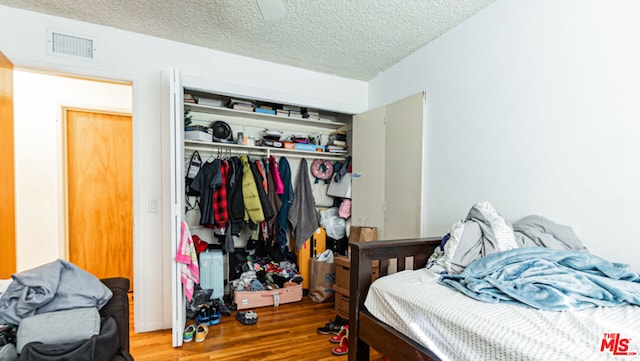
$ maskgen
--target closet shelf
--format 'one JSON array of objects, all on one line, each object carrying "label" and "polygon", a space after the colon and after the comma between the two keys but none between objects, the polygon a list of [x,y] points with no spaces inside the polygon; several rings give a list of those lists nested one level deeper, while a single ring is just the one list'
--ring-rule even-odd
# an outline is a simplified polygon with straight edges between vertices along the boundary
[{"label": "closet shelf", "polygon": [[270,155],[276,155],[290,157],[314,159],[341,160],[345,160],[349,154],[338,154],[327,152],[319,152],[295,150],[279,148],[253,146],[230,143],[218,143],[202,141],[186,140],[184,142],[184,148],[190,150],[196,150],[200,152],[215,152],[220,151],[221,155],[226,154],[226,150],[234,154]]},{"label": "closet shelf", "polygon": [[248,117],[256,119],[280,122],[289,124],[321,127],[337,129],[341,128],[347,125],[346,123],[326,120],[318,120],[302,118],[278,116],[274,115],[251,112],[222,107],[203,105],[185,102],[184,104],[185,110],[211,114],[225,114],[231,116],[237,116]]}]

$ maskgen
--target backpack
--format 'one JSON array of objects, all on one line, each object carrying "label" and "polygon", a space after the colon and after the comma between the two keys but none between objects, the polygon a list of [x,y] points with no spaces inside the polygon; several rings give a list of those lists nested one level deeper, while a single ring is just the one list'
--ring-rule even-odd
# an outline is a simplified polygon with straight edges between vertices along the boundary
[{"label": "backpack", "polygon": [[200,196],[200,193],[191,189],[190,185],[198,174],[202,164],[202,160],[198,152],[199,151],[194,151],[190,159],[186,165],[185,176],[185,191],[188,196]]}]

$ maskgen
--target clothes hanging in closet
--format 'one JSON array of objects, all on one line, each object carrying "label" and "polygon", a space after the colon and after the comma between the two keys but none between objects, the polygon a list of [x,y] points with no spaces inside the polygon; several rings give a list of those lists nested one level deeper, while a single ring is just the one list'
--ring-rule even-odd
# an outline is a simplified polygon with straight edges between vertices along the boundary
[{"label": "clothes hanging in closet", "polygon": [[202,165],[198,173],[191,184],[192,189],[200,193],[200,210],[201,214],[200,221],[200,225],[209,227],[215,225],[215,219],[213,210],[214,190],[222,185],[222,177],[220,171],[221,159],[217,159],[212,162],[207,162]]},{"label": "clothes hanging in closet", "polygon": [[295,198],[290,210],[288,218],[291,224],[295,239],[297,248],[300,249],[308,238],[312,236],[314,231],[319,227],[317,213],[315,207],[306,159],[302,158],[300,164],[296,181]]},{"label": "clothes hanging in closet", "polygon": [[230,231],[229,236],[239,234],[244,223],[244,205],[242,187],[242,166],[240,158],[236,156],[232,156],[228,161],[229,166],[227,190]]},{"label": "clothes hanging in closet", "polygon": [[253,174],[251,170],[251,166],[249,161],[248,156],[244,155],[240,157],[242,164],[242,180],[243,200],[245,211],[244,221],[252,221],[255,225],[265,220],[257,185]]},{"label": "clothes hanging in closet", "polygon": [[[277,164],[275,158],[271,155],[268,160],[267,185],[267,192],[270,203],[276,214],[279,215],[282,204],[280,197],[277,193],[277,188],[276,184],[279,182],[283,190],[284,188],[283,184],[278,172],[273,172],[277,170]],[[273,217],[267,221],[267,226],[270,240],[275,243],[277,240],[279,226],[278,225],[278,221],[279,217]]]},{"label": "clothes hanging in closet", "polygon": [[281,157],[278,163],[278,168],[283,184],[283,194],[280,196],[282,205],[278,214],[278,229],[277,242],[280,246],[282,252],[288,243],[289,223],[288,218],[289,212],[294,200],[293,186],[291,180],[291,172],[289,162],[285,157]]}]

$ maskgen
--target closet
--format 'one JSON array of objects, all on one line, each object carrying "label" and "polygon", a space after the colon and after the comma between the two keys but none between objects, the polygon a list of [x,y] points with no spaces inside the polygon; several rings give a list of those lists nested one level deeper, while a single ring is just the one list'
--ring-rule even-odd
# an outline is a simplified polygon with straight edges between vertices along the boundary
[{"label": "closet", "polygon": [[[309,144],[301,149],[290,149],[261,145],[260,143],[267,130],[281,130],[283,137],[291,135],[302,135],[318,140],[319,145],[324,145],[331,135],[338,130],[347,133],[347,144],[350,144],[352,115],[323,109],[319,109],[316,116],[305,118],[258,113],[241,107],[229,108],[227,104],[235,102],[241,104],[245,101],[251,101],[255,104],[273,105],[277,108],[313,107],[313,104],[288,104],[279,99],[257,99],[237,94],[222,93],[191,85],[181,85],[179,70],[173,69],[170,75],[170,111],[172,115],[172,123],[170,129],[170,152],[172,176],[171,181],[171,230],[174,241],[172,253],[174,256],[180,237],[180,223],[185,221],[193,234],[210,243],[219,243],[211,229],[206,229],[199,226],[200,213],[197,209],[186,210],[188,204],[194,205],[195,198],[186,198],[185,193],[185,165],[195,150],[199,153],[203,162],[245,155],[252,159],[263,159],[272,156],[279,160],[285,156],[290,164],[293,187],[297,188],[296,179],[301,159],[305,158],[309,167],[314,159],[328,160],[332,162],[345,160],[348,154],[315,151],[317,145]],[[173,347],[181,346],[185,321],[185,300],[180,279],[180,270],[176,262],[172,262],[172,299]],[[231,136],[222,140],[212,141],[212,134],[197,131],[210,126],[216,122],[229,129]],[[242,231],[239,237],[234,237],[235,248],[245,247],[250,232]],[[193,103],[186,100],[185,93],[199,99],[198,103]],[[185,122],[194,130],[185,136]]]},{"label": "closet", "polygon": [[[244,111],[217,106],[216,99],[226,102],[230,99],[261,101],[285,106],[296,105],[313,107],[315,104],[288,104],[285,93],[276,94],[281,99],[260,99],[208,89],[204,86],[182,85],[178,69],[172,69],[170,76],[170,111],[172,120],[168,136],[169,140],[171,179],[171,230],[173,239],[171,255],[175,255],[180,237],[180,223],[185,221],[196,229],[198,218],[185,211],[185,162],[193,151],[199,151],[203,161],[237,155],[248,155],[252,157],[285,156],[289,160],[293,183],[302,157],[310,164],[315,159],[326,159],[332,162],[346,159],[346,154],[321,153],[310,150],[300,150],[257,146],[253,142],[261,139],[265,129],[275,129],[291,134],[302,133],[325,140],[328,135],[337,130],[347,130],[347,141],[353,161],[351,219],[353,224],[366,223],[379,227],[379,239],[415,238],[425,235],[424,222],[426,203],[426,168],[425,163],[427,158],[426,95],[422,92],[385,106],[355,115],[320,109],[320,119],[305,119]],[[185,319],[185,298],[180,280],[180,270],[176,262],[171,262],[173,347],[181,346]],[[223,121],[231,127],[232,140],[226,143],[212,142],[207,139],[185,139],[184,134],[185,117],[191,121],[190,125],[208,125],[216,121]],[[214,105],[186,103],[184,96],[185,92],[212,99]],[[253,140],[238,145],[238,133]],[[237,246],[242,247],[246,238],[240,237]]]}]

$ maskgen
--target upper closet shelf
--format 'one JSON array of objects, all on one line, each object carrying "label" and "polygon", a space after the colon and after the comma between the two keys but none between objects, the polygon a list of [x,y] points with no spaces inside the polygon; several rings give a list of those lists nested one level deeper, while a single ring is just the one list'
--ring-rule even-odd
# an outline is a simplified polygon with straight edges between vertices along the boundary
[{"label": "upper closet shelf", "polygon": [[197,104],[186,102],[184,104],[185,110],[211,114],[226,114],[232,116],[241,116],[264,120],[282,122],[282,123],[312,126],[337,129],[341,128],[347,125],[346,123],[336,121],[322,120],[283,116],[279,116],[254,112],[239,110],[230,108]]},{"label": "upper closet shelf", "polygon": [[218,152],[222,156],[228,152],[232,154],[240,154],[263,155],[267,156],[274,155],[299,158],[337,160],[346,160],[347,154],[339,154],[327,152],[317,152],[278,148],[253,146],[230,143],[208,142],[204,141],[184,140],[184,149],[195,150],[202,152],[210,152],[214,153]]}]

